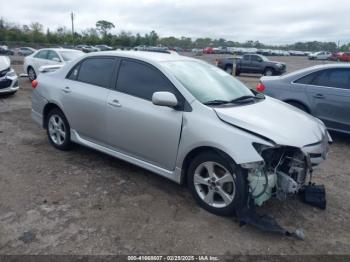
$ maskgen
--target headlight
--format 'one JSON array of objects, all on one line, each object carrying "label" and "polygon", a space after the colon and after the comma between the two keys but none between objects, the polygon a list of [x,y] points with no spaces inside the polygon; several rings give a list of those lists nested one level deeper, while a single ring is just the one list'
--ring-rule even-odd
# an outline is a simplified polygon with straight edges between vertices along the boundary
[{"label": "headlight", "polygon": [[12,69],[8,72],[7,72],[5,76],[8,77],[12,77],[16,76],[16,74],[14,70],[15,69],[10,68]]}]

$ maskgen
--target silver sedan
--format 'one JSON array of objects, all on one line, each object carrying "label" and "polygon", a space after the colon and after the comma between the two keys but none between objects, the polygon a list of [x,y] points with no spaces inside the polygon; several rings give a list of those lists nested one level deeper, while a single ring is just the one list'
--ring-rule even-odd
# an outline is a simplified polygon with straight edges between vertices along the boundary
[{"label": "silver sedan", "polygon": [[[194,197],[202,207],[211,212],[221,215],[230,215],[247,205],[248,201],[253,199],[256,205],[261,205],[273,196],[283,200],[301,190],[310,179],[311,168],[325,160],[331,139],[324,125],[321,121],[282,102],[252,91],[232,76],[214,66],[198,60],[177,55],[139,51],[123,52],[110,51],[90,54],[62,67],[55,72],[43,73],[32,83],[34,90],[32,97],[32,117],[40,125],[47,130],[48,140],[56,149],[67,150],[73,142],[86,146],[137,165],[179,183],[186,182]],[[294,128],[299,124],[304,128]]]},{"label": "silver sedan", "polygon": [[322,120],[326,125],[328,129],[336,131],[350,134],[350,64],[338,64],[332,64],[320,65],[308,68],[278,77],[262,77],[261,82],[258,86],[257,89],[265,94],[286,102]]}]

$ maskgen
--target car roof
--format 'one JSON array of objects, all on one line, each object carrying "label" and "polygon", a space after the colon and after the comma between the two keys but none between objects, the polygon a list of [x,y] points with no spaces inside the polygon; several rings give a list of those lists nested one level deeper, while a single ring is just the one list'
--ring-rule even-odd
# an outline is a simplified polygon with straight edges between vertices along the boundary
[{"label": "car roof", "polygon": [[157,62],[168,61],[182,61],[186,60],[191,61],[195,61],[196,59],[191,58],[184,56],[182,56],[176,53],[164,53],[160,52],[144,51],[103,51],[101,52],[93,53],[89,53],[86,57],[97,56],[105,55],[112,56],[116,56],[120,57],[131,58],[147,61]]},{"label": "car roof", "polygon": [[80,52],[80,50],[73,49],[63,48],[43,48],[36,51],[46,50],[57,51],[75,51]]}]

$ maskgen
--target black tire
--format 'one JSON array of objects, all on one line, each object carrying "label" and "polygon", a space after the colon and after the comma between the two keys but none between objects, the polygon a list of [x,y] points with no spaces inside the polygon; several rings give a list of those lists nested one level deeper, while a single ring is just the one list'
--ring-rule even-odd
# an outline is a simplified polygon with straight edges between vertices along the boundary
[{"label": "black tire", "polygon": [[233,67],[231,66],[226,66],[225,70],[228,74],[232,75],[233,71]]},{"label": "black tire", "polygon": [[32,81],[36,79],[37,77],[36,73],[33,67],[29,66],[27,70],[28,77],[30,81]]},{"label": "black tire", "polygon": [[275,75],[275,70],[272,68],[269,67],[265,69],[263,74],[265,75],[263,76],[271,76]]},{"label": "black tire", "polygon": [[237,69],[235,71],[235,76],[239,76],[241,72]]},{"label": "black tire", "polygon": [[[70,130],[70,126],[65,116],[61,110],[57,108],[53,108],[47,115],[45,123],[46,123],[46,128],[48,139],[51,145],[60,150],[61,150],[65,151],[70,149],[72,145],[71,138]],[[54,141],[50,133],[50,121],[51,117],[55,117],[55,116],[59,117],[62,121],[62,126],[64,129],[65,135],[64,140],[62,144],[60,144]]]},{"label": "black tire", "polygon": [[[199,205],[206,210],[214,214],[222,216],[231,216],[235,215],[237,210],[241,209],[247,202],[248,193],[247,186],[246,174],[244,170],[240,167],[234,163],[234,161],[227,157],[213,151],[208,151],[200,154],[193,159],[189,166],[187,173],[187,181],[188,187]],[[202,164],[209,161],[215,162],[219,164],[228,170],[231,175],[234,174],[233,179],[235,188],[235,192],[231,203],[224,207],[214,207],[205,202],[201,197],[197,191],[195,187],[194,177],[196,169]],[[213,193],[217,195],[217,192]]]},{"label": "black tire", "polygon": [[289,103],[288,104],[293,106],[307,113],[309,113],[309,111],[306,106],[298,102],[292,101],[288,101],[285,103]]}]

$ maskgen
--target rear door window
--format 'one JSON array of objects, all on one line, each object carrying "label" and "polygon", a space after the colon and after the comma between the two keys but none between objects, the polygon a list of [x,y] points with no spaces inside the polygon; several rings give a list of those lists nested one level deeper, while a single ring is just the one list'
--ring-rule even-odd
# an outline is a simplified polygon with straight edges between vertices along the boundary
[{"label": "rear door window", "polygon": [[47,58],[48,60],[61,61],[61,60],[58,55],[55,51],[50,51],[52,50],[48,51],[48,55]]},{"label": "rear door window", "polygon": [[72,77],[72,79],[78,72],[78,76],[76,78],[77,81],[88,83],[90,84],[108,88],[113,74],[114,69],[114,65],[115,59],[111,58],[107,58],[90,58],[86,59],[80,64],[80,68],[77,67],[72,70],[68,78]]},{"label": "rear door window", "polygon": [[313,82],[316,77],[320,72],[318,71],[316,72],[314,72],[298,79],[299,80],[294,81],[294,83],[303,84],[312,85]]}]

